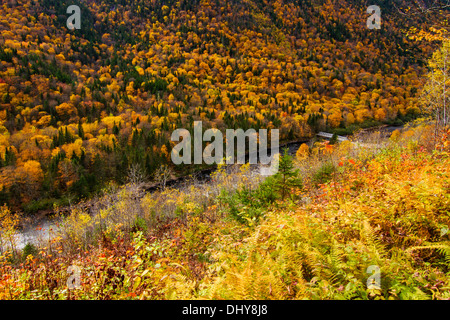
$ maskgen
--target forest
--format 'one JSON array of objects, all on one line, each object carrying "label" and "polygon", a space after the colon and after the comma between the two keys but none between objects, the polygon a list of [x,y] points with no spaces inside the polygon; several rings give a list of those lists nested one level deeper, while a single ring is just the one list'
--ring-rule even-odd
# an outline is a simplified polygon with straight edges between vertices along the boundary
[{"label": "forest", "polygon": [[[169,166],[173,177],[191,173],[199,168],[172,165],[169,155],[175,143],[169,140],[171,132],[178,128],[192,129],[193,121],[203,121],[203,129],[279,129],[282,142],[309,139],[320,129],[347,135],[359,128],[387,124],[401,124],[417,117],[420,111],[415,101],[429,56],[437,47],[436,41],[416,40],[404,35],[406,30],[416,28],[422,22],[416,17],[399,17],[383,3],[383,29],[367,30],[365,7],[356,1],[103,1],[7,1],[1,6],[0,75],[0,202],[14,209],[30,213],[90,197],[111,183],[124,184],[130,166],[139,166],[144,174],[151,180],[162,166]],[[82,9],[81,29],[68,30],[66,8],[74,3]]]},{"label": "forest", "polygon": [[[381,29],[368,29],[367,2],[351,0],[7,0],[0,4],[0,300],[68,299],[107,300],[215,299],[264,300],[399,300],[450,300],[450,129],[449,122],[450,42],[447,36],[447,7],[432,7],[441,1],[380,0],[371,2],[381,8]],[[195,122],[201,122],[203,132],[215,128],[225,134],[227,129],[280,130],[280,144],[297,142],[300,146],[293,155],[281,149],[278,172],[265,178],[249,164],[174,164],[170,155],[177,143],[170,138],[175,129],[185,129],[193,136]],[[16,236],[28,221],[43,215],[53,223],[47,234],[19,248]],[[81,28],[70,30],[67,25],[69,5],[81,8]],[[195,174],[204,168],[212,171],[207,181],[199,181]],[[334,135],[329,142],[315,137],[320,130]],[[177,187],[166,185],[167,181],[184,177]],[[149,193],[143,186],[160,184]]]}]

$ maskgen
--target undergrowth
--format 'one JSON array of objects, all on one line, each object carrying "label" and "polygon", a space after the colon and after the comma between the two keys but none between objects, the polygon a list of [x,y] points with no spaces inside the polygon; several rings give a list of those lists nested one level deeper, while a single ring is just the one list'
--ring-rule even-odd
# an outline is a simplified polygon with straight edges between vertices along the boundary
[{"label": "undergrowth", "polygon": [[[264,180],[257,176],[246,165],[230,173],[221,165],[208,185],[193,184],[183,189],[169,189],[137,199],[132,187],[111,191],[98,201],[98,210],[91,214],[77,209],[61,221],[57,236],[38,247],[26,247],[26,257],[5,249],[0,258],[0,299],[450,299],[450,185],[449,130],[436,143],[424,138],[433,130],[428,124],[418,123],[389,138],[373,134],[368,137],[331,146],[325,143],[313,145],[309,156],[296,160],[286,155],[280,158],[280,172]],[[80,272],[80,288],[68,289],[68,266],[78,265]]]}]

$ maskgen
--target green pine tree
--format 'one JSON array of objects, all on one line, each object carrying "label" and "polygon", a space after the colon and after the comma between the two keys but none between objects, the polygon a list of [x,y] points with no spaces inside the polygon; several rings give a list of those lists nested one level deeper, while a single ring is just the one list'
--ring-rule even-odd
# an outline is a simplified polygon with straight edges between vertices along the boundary
[{"label": "green pine tree", "polygon": [[78,133],[79,137],[83,140],[85,139],[84,132],[81,121],[81,119],[78,124]]},{"label": "green pine tree", "polygon": [[276,191],[280,193],[283,200],[289,194],[292,188],[302,188],[302,181],[299,175],[299,169],[294,169],[293,157],[288,154],[288,150],[286,147],[282,156],[280,156],[279,163],[279,167],[278,171],[274,176],[274,187]]}]

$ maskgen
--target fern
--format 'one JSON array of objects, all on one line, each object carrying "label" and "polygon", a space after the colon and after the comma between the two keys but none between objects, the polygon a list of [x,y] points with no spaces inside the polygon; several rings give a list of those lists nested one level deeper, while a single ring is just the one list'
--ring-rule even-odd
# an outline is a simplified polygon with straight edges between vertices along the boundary
[{"label": "fern", "polygon": [[380,261],[385,258],[386,258],[386,250],[384,246],[373,229],[370,224],[367,220],[364,220],[362,224],[361,234],[360,232],[361,239],[372,251],[376,256],[376,260]]},{"label": "fern", "polygon": [[443,256],[444,258],[445,263],[450,267],[450,241],[446,241],[437,243],[432,243],[425,245],[421,246],[417,246],[411,247],[407,249],[407,252],[410,252],[418,250],[424,250],[429,249],[436,250],[439,254]]}]

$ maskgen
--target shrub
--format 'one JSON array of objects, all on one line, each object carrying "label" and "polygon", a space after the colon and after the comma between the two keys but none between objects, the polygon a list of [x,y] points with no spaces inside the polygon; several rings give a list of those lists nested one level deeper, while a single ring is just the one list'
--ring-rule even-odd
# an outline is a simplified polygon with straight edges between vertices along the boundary
[{"label": "shrub", "polygon": [[263,207],[261,207],[260,203],[256,198],[256,192],[243,187],[232,194],[224,190],[220,193],[219,200],[220,202],[225,205],[225,212],[227,213],[234,219],[240,223],[245,224],[251,224],[252,221],[257,223],[264,213]]},{"label": "shrub", "polygon": [[315,185],[322,184],[323,184],[331,180],[332,176],[336,169],[333,163],[329,162],[325,162],[314,174],[313,173],[312,180]]},{"label": "shrub", "polygon": [[148,227],[147,228],[147,223],[145,219],[139,216],[136,216],[132,229],[133,232],[140,231],[146,231]]},{"label": "shrub", "polygon": [[38,251],[35,245],[29,242],[24,246],[24,247],[22,250],[22,257],[24,260],[30,255],[34,256],[36,255]]}]

